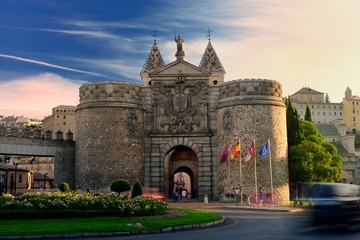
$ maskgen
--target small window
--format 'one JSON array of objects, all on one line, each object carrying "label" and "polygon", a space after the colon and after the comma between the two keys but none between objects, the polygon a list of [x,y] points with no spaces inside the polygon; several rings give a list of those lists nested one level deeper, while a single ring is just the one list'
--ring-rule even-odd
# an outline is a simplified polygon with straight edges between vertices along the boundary
[{"label": "small window", "polygon": [[22,183],[22,174],[19,174],[18,177],[18,182],[21,183]]}]

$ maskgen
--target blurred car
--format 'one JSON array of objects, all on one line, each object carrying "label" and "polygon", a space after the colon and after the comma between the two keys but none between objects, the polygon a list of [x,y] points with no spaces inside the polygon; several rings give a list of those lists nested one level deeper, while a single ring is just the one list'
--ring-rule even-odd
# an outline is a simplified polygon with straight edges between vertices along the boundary
[{"label": "blurred car", "polygon": [[314,225],[331,224],[360,224],[360,186],[352,184],[338,183],[316,183],[312,185],[312,195],[311,199],[312,205],[312,215]]}]

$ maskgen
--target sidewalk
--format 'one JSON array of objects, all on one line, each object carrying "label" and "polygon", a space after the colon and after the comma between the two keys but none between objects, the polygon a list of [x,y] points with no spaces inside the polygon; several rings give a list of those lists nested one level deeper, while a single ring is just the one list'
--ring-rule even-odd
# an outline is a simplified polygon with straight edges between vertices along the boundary
[{"label": "sidewalk", "polygon": [[238,204],[238,206],[236,202],[227,202],[213,201],[209,201],[209,203],[205,203],[197,200],[192,199],[180,200],[174,203],[172,199],[167,199],[167,204],[168,202],[169,207],[178,208],[194,209],[201,210],[220,208],[230,209],[257,210],[267,211],[290,212],[294,213],[297,212],[301,212],[305,210],[302,208],[287,206],[254,206],[246,204]]}]

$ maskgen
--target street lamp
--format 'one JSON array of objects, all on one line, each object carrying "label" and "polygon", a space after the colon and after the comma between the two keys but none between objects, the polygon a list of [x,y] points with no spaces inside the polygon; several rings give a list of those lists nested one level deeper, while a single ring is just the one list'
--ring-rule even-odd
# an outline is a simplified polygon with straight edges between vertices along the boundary
[{"label": "street lamp", "polygon": [[14,195],[16,195],[16,191],[17,187],[16,182],[17,184],[17,169],[18,163],[15,163],[15,172],[14,176],[15,174],[14,178],[14,182],[15,180],[14,185]]},{"label": "street lamp", "polygon": [[46,189],[46,178],[48,174],[49,173],[45,173],[44,176],[44,187],[42,188]]}]

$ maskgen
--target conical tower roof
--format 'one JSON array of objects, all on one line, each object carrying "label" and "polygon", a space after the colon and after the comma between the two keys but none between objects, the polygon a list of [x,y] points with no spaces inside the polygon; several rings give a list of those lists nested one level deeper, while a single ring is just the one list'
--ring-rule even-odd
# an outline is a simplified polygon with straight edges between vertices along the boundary
[{"label": "conical tower roof", "polygon": [[165,63],[162,57],[159,49],[157,45],[156,40],[154,40],[154,43],[148,56],[146,61],[145,62],[141,71],[141,73],[149,73],[162,67],[165,66]]},{"label": "conical tower roof", "polygon": [[212,45],[210,39],[202,57],[199,67],[200,68],[209,72],[214,73],[225,73],[225,70],[216,53]]}]

